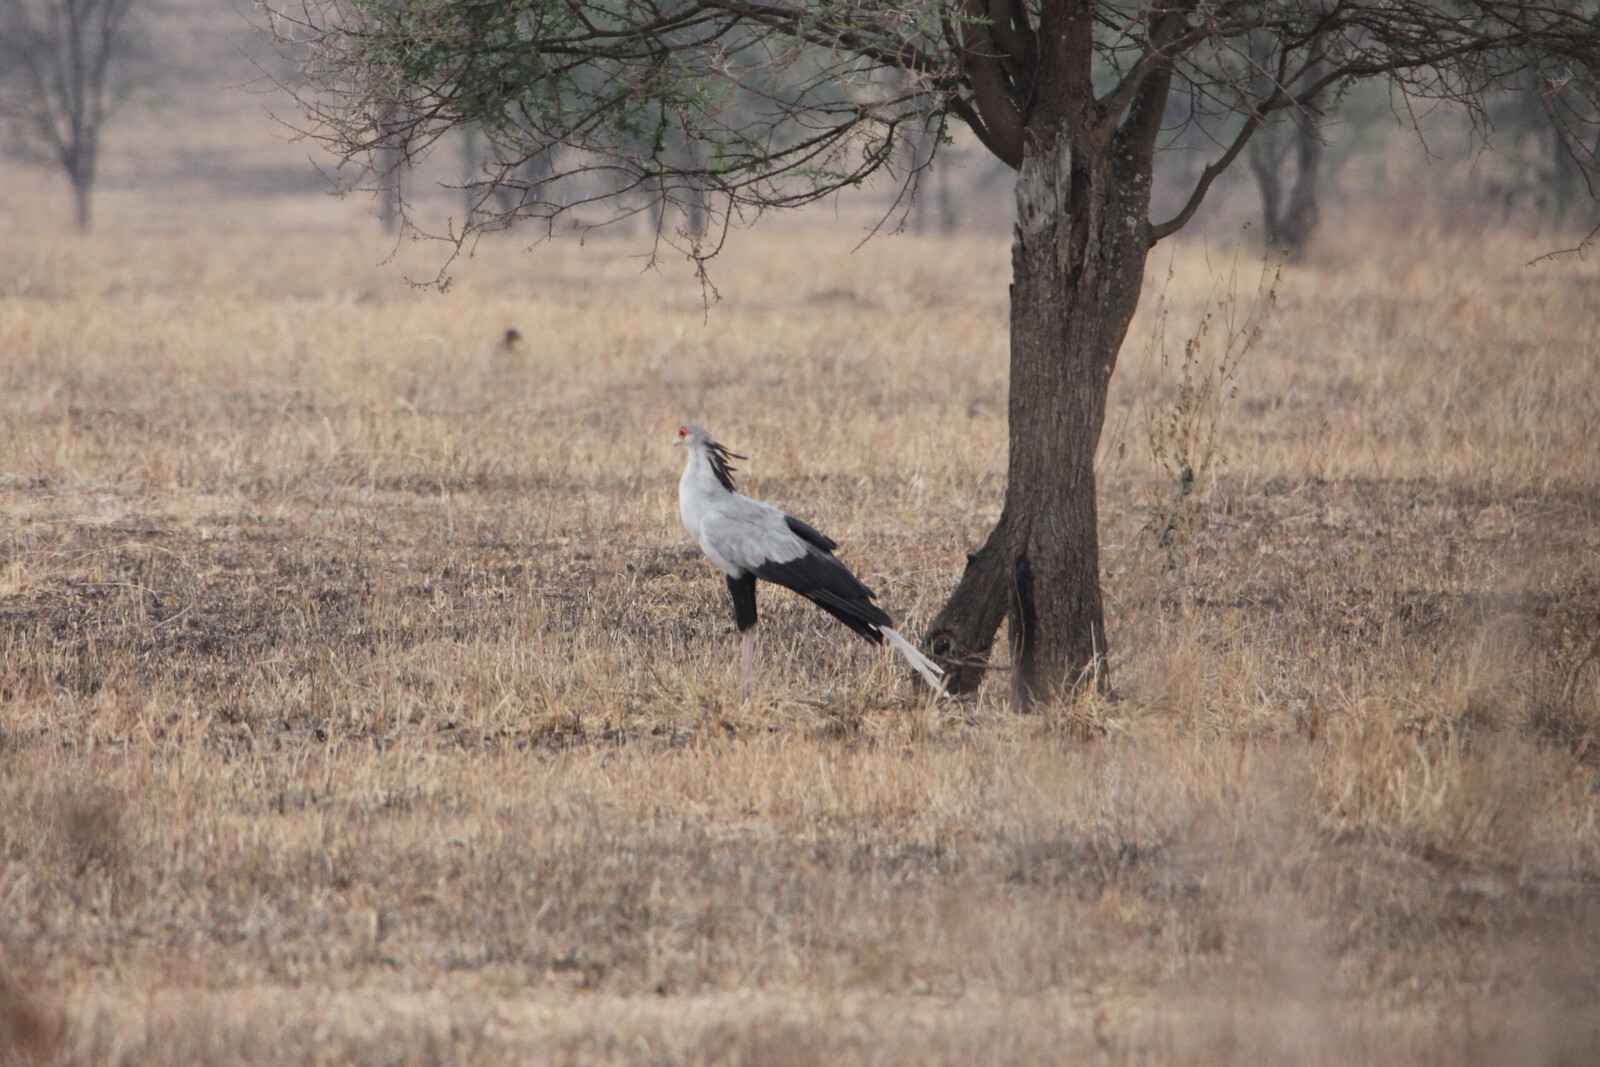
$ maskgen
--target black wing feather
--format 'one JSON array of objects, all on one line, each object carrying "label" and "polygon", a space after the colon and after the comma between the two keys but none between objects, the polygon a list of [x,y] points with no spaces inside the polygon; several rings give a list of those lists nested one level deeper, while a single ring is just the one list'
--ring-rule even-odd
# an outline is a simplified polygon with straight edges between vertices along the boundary
[{"label": "black wing feather", "polygon": [[784,518],[789,529],[804,541],[829,554],[838,548],[839,544],[807,523],[792,516],[786,514]]},{"label": "black wing feather", "polygon": [[[765,580],[788,588],[811,600],[851,629],[874,643],[882,643],[881,628],[892,626],[891,617],[873,602],[874,594],[839,561],[826,551],[811,546],[805,555],[785,563],[767,563],[756,569],[756,575]],[[796,520],[790,519],[791,529]],[[797,529],[796,535],[805,536]]]}]

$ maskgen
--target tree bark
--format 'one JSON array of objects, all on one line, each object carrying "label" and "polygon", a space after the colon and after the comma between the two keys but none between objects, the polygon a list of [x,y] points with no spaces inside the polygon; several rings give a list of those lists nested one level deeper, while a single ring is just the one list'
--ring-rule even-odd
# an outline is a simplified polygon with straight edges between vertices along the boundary
[{"label": "tree bark", "polygon": [[[1107,648],[1099,570],[1095,459],[1113,369],[1142,288],[1144,264],[1155,233],[1148,216],[1155,145],[1171,83],[1170,65],[1157,59],[1122,98],[1120,115],[1096,100],[1092,78],[1092,9],[1087,5],[1047,6],[1038,39],[1051,45],[1041,62],[1023,134],[1012,258],[1008,481],[1001,518],[928,633],[928,647],[952,674],[952,690],[974,686],[1003,611],[1010,624],[1012,706],[1021,712],[1089,686],[1108,691]],[[1156,34],[1180,33],[1182,18],[1170,18]]]},{"label": "tree bark", "polygon": [[946,671],[946,688],[951,694],[960,695],[976,691],[982,683],[996,634],[1007,612],[1009,583],[1004,576],[1007,547],[1006,520],[1003,513],[981,548],[970,555],[963,576],[955,591],[931,622],[924,636],[924,646]]},{"label": "tree bark", "polygon": [[1117,354],[1138,300],[1148,246],[1148,177],[1119,175],[1109,144],[1073,144],[1064,136],[1051,139],[1030,137],[1018,183],[1018,222],[1013,244],[1009,423],[1010,453],[1005,504],[1013,701],[1019,711],[1088,685],[1107,689],[1106,644],[1099,573],[1095,456]]},{"label": "tree bark", "polygon": [[1104,690],[1109,686],[1098,552],[1098,517],[1094,460],[1117,354],[1138,301],[1149,242],[1148,175],[1117,169],[1110,148],[1074,153],[1060,137],[1029,140],[1017,186],[1018,212],[1012,259],[1008,476],[1003,514],[983,547],[970,558],[962,580],[926,633],[926,648],[951,674],[950,690],[959,694],[977,689],[1000,621],[1010,619],[1012,703],[1020,711],[1091,685]]}]

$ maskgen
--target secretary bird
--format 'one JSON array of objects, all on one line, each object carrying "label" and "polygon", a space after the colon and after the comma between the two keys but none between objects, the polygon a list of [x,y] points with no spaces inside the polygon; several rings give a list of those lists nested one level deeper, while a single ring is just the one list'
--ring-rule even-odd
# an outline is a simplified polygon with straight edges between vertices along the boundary
[{"label": "secretary bird", "polygon": [[755,674],[756,578],[789,588],[805,597],[874,644],[887,640],[936,691],[942,691],[942,669],[890,626],[890,616],[873,602],[875,596],[833,553],[838,544],[817,529],[769,504],[749,498],[735,491],[730,460],[747,458],[730,451],[700,425],[686,424],[678,427],[673,445],[687,450],[687,460],[679,486],[680,515],[685,526],[711,561],[723,571],[732,600],[736,625],[741,635],[740,670],[740,701],[749,699]]}]

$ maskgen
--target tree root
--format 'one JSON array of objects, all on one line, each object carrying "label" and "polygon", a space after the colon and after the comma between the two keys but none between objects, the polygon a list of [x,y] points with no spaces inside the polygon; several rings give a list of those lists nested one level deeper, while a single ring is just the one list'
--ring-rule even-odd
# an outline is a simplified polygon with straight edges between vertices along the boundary
[{"label": "tree root", "polygon": [[947,673],[947,691],[954,695],[969,694],[978,690],[989,667],[989,658],[996,634],[1007,612],[1011,582],[1006,567],[1006,520],[1003,514],[978,552],[969,554],[966,569],[957,587],[931,622],[924,636],[923,646]]}]

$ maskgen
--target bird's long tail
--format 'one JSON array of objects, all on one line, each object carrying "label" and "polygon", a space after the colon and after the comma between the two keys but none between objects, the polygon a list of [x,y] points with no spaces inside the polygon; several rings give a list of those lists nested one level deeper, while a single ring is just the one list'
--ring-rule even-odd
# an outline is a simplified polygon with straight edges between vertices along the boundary
[{"label": "bird's long tail", "polygon": [[889,627],[881,627],[879,631],[936,692],[942,692],[944,671],[901,634]]}]

